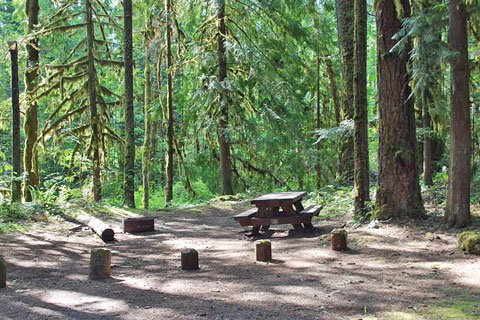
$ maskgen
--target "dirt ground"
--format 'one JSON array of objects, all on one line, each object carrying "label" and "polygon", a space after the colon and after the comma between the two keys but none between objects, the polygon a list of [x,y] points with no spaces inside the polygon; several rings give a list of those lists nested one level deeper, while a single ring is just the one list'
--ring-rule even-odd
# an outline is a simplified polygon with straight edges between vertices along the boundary
[{"label": "dirt ground", "polygon": [[[480,258],[456,251],[457,234],[437,231],[438,217],[431,217],[416,227],[410,222],[382,223],[371,229],[366,225],[349,231],[348,240],[350,250],[345,252],[332,252],[327,235],[332,229],[343,224],[349,217],[341,217],[331,220],[314,220],[315,230],[308,233],[290,234],[291,226],[274,226],[264,237],[271,239],[274,260],[270,263],[254,262],[254,240],[245,236],[248,229],[239,226],[232,217],[247,207],[245,203],[220,202],[207,206],[190,209],[150,213],[156,216],[156,232],[133,235],[121,233],[121,220],[133,213],[120,209],[103,218],[112,224],[117,233],[115,242],[105,244],[88,230],[68,232],[72,224],[64,221],[53,223],[38,223],[23,233],[8,234],[0,237],[0,253],[8,263],[8,286],[0,291],[0,319],[394,319],[405,319],[431,305],[466,291],[474,301],[480,301]],[[87,278],[90,248],[104,246],[112,250],[112,278],[104,281],[92,281]],[[185,248],[198,249],[200,260],[200,271],[182,271],[180,267],[180,251]]]}]

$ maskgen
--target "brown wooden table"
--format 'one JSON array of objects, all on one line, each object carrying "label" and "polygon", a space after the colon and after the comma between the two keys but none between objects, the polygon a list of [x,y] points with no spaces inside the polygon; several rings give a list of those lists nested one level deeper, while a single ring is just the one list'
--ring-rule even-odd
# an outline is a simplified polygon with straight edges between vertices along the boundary
[{"label": "brown wooden table", "polygon": [[301,202],[308,192],[302,191],[297,192],[284,192],[267,194],[251,200],[251,204],[255,204],[256,208],[248,210],[234,217],[242,226],[252,226],[252,235],[258,234],[260,229],[267,230],[273,224],[291,224],[296,231],[303,228],[310,229],[314,227],[311,222],[313,215],[317,215],[323,206],[317,205],[304,209]]}]

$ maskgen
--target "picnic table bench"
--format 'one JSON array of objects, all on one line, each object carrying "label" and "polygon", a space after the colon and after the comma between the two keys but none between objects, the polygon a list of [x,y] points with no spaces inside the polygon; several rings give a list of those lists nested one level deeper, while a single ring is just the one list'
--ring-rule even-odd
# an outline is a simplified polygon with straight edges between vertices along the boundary
[{"label": "picnic table bench", "polygon": [[271,225],[288,224],[292,224],[296,231],[303,228],[308,229],[314,228],[311,222],[314,215],[318,215],[323,206],[319,205],[313,205],[305,209],[302,204],[301,201],[307,193],[302,191],[300,192],[284,192],[267,194],[250,201],[257,207],[248,210],[237,215],[233,218],[242,226],[252,226],[252,235],[258,234],[261,228],[266,231]]}]

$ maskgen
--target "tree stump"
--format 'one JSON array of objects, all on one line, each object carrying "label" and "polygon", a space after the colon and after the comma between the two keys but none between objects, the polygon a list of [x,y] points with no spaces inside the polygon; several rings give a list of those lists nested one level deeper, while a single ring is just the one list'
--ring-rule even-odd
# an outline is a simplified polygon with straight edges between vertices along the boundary
[{"label": "tree stump", "polygon": [[272,260],[271,247],[271,242],[268,240],[259,240],[255,242],[256,260],[259,261],[264,262],[268,262]]},{"label": "tree stump", "polygon": [[94,280],[105,279],[110,277],[111,252],[110,250],[103,248],[95,248],[91,249],[90,262],[90,269],[89,278]]},{"label": "tree stump", "polygon": [[337,251],[343,251],[347,250],[347,233],[345,229],[334,229],[331,233],[331,244],[332,250]]},{"label": "tree stump", "polygon": [[183,270],[195,270],[199,269],[198,254],[198,252],[194,249],[188,248],[190,249],[186,249],[181,252],[181,266]]},{"label": "tree stump", "polygon": [[6,287],[7,269],[7,265],[4,259],[0,255],[0,288]]},{"label": "tree stump", "polygon": [[141,217],[139,218],[128,218],[123,220],[123,229],[124,233],[131,233],[144,232],[155,231],[154,222],[154,218],[148,217]]}]

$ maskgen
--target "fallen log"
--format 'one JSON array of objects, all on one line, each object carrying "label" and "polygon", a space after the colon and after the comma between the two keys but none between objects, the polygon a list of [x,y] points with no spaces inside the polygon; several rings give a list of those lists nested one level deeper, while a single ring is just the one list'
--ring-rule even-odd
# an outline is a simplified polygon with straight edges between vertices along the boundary
[{"label": "fallen log", "polygon": [[98,235],[104,242],[113,241],[114,239],[114,233],[113,229],[108,226],[107,224],[100,220],[96,218],[91,218],[91,219],[88,223],[88,227]]}]

